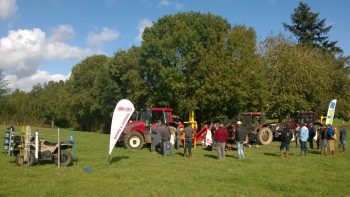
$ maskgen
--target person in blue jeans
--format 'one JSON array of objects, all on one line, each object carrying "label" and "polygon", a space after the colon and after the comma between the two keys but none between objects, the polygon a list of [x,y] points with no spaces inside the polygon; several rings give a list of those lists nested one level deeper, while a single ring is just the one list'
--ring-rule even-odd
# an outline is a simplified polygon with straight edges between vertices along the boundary
[{"label": "person in blue jeans", "polygon": [[340,147],[341,147],[343,152],[345,152],[346,148],[346,141],[347,135],[346,126],[344,125],[342,125],[340,132]]},{"label": "person in blue jeans", "polygon": [[283,155],[284,148],[286,152],[285,151],[285,156],[287,157],[289,152],[290,144],[291,140],[293,136],[293,134],[291,130],[289,129],[287,124],[284,124],[283,127],[283,129],[280,136],[281,138],[280,152],[280,156],[282,159]]},{"label": "person in blue jeans", "polygon": [[192,146],[193,138],[196,134],[196,131],[192,128],[191,124],[188,124],[186,128],[184,129],[185,137],[185,141],[184,156],[188,157],[192,157],[192,153],[191,150]]},{"label": "person in blue jeans", "polygon": [[301,150],[301,154],[302,156],[306,156],[307,144],[309,136],[309,129],[307,128],[305,123],[303,123],[303,127],[300,130],[300,138]]},{"label": "person in blue jeans", "polygon": [[244,159],[245,157],[244,155],[243,144],[246,139],[246,134],[245,129],[242,125],[242,123],[241,121],[237,121],[237,125],[236,136],[237,134],[236,138],[237,148],[238,159]]},{"label": "person in blue jeans", "polygon": [[159,128],[160,129],[158,129],[162,140],[163,150],[163,156],[165,156],[168,154],[166,153],[168,148],[170,149],[170,156],[174,155],[173,154],[173,147],[171,143],[170,142],[170,131],[168,127],[163,123],[162,124]]}]

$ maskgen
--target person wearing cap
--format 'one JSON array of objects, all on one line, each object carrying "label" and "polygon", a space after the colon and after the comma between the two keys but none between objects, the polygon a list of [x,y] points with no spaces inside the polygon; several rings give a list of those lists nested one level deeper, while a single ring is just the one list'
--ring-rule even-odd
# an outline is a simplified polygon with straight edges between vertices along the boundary
[{"label": "person wearing cap", "polygon": [[300,136],[299,136],[301,148],[301,154],[302,156],[306,156],[307,144],[309,136],[309,130],[306,126],[306,123],[303,123],[303,127],[300,130]]},{"label": "person wearing cap", "polygon": [[225,129],[223,124],[219,124],[219,128],[217,130],[214,135],[214,139],[216,143],[217,148],[218,158],[220,160],[224,160],[225,158],[225,143],[227,142],[228,136],[228,131]]},{"label": "person wearing cap", "polygon": [[246,133],[243,126],[242,127],[242,123],[241,121],[237,121],[237,129],[236,133],[237,137],[236,136],[237,149],[238,159],[244,159],[244,156],[243,143],[246,139]]}]

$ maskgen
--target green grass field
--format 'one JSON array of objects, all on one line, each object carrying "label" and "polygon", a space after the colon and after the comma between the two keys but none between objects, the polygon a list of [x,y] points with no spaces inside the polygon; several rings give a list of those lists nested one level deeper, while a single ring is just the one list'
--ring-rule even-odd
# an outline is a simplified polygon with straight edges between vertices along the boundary
[{"label": "green grass field", "polygon": [[[177,150],[173,157],[165,157],[156,153],[150,153],[147,147],[141,150],[128,150],[118,146],[113,150],[110,166],[108,162],[109,135],[83,132],[76,132],[75,136],[77,144],[77,154],[79,161],[72,166],[58,169],[55,164],[48,163],[27,167],[18,167],[14,162],[15,158],[2,155],[0,161],[0,196],[134,196],[350,196],[350,159],[349,152],[343,153],[338,152],[333,156],[320,155],[315,152],[309,152],[306,157],[300,157],[300,149],[296,149],[294,143],[291,147],[291,155],[287,158],[279,158],[279,142],[275,142],[270,145],[257,148],[245,148],[246,160],[237,160],[236,151],[228,151],[225,161],[217,161],[215,151],[207,151],[198,146],[193,150],[193,158],[189,159],[182,156],[183,149]],[[47,129],[38,129],[43,138],[54,141],[57,130]],[[68,139],[68,130],[61,130],[61,138]],[[6,130],[6,126],[0,126],[2,138]],[[83,170],[87,167],[91,168],[91,173]]]}]

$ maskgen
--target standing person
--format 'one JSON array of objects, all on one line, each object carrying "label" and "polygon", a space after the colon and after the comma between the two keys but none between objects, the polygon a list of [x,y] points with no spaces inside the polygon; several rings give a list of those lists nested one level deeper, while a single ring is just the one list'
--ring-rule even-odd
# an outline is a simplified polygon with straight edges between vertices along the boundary
[{"label": "standing person", "polygon": [[296,148],[298,148],[298,144],[299,140],[300,132],[301,127],[297,124],[297,126],[295,130],[295,140]]},{"label": "standing person", "polygon": [[314,128],[312,123],[310,123],[309,136],[308,140],[309,142],[310,149],[314,149],[313,143],[314,139],[313,138],[315,137],[316,133],[315,128]]},{"label": "standing person", "polygon": [[184,129],[185,137],[185,141],[184,156],[188,157],[192,157],[192,153],[191,150],[192,146],[193,136],[196,135],[196,131],[192,128],[190,123],[187,123],[187,127]]},{"label": "standing person", "polygon": [[327,132],[327,138],[328,150],[330,154],[334,155],[334,142],[335,138],[334,129],[332,125],[328,124],[327,127],[328,125]]},{"label": "standing person", "polygon": [[158,129],[159,123],[155,123],[151,125],[151,147],[150,152],[158,151],[160,140],[159,130]]},{"label": "standing person", "polygon": [[317,141],[316,139],[317,149],[320,153],[321,152],[322,146],[322,130],[323,132],[322,127],[319,127],[317,130]]},{"label": "standing person", "polygon": [[[216,131],[218,128],[218,124],[216,123],[213,124],[213,122],[210,127],[210,128],[212,135],[213,136],[214,136]],[[217,146],[215,140],[213,140],[212,143],[212,151],[213,149],[216,150]]]},{"label": "standing person", "polygon": [[345,152],[346,148],[346,136],[347,138],[346,126],[344,125],[342,125],[340,132],[340,145],[342,149],[343,152]]},{"label": "standing person", "polygon": [[321,155],[323,151],[325,155],[329,154],[327,152],[327,129],[328,129],[326,125],[324,125],[321,129],[321,148],[320,153]]},{"label": "standing person", "polygon": [[237,128],[236,133],[237,137],[236,138],[237,147],[238,159],[244,159],[244,156],[243,143],[246,139],[246,133],[241,121],[237,121]]},{"label": "standing person", "polygon": [[168,127],[170,131],[171,136],[170,139],[170,143],[174,146],[175,146],[176,138],[176,136],[177,128],[176,128],[173,126],[169,125]]},{"label": "standing person", "polygon": [[163,123],[162,124],[159,128],[159,132],[163,143],[163,156],[166,156],[166,152],[169,147],[170,151],[170,156],[174,155],[173,154],[173,147],[171,143],[170,142],[170,134],[171,136],[169,128]]},{"label": "standing person", "polygon": [[180,146],[181,142],[181,135],[182,137],[184,127],[182,123],[180,122],[177,128],[176,133],[176,138],[175,149],[178,150]]},{"label": "standing person", "polygon": [[220,160],[224,160],[225,158],[225,144],[227,141],[228,137],[228,133],[226,129],[225,129],[223,124],[219,124],[219,128],[216,131],[214,137],[214,139],[216,143],[217,147],[218,159]]},{"label": "standing person", "polygon": [[309,131],[307,127],[306,128],[306,123],[303,123],[303,127],[300,130],[300,136],[299,134],[301,149],[301,154],[302,156],[306,156],[307,144],[307,143],[309,136]]},{"label": "standing person", "polygon": [[289,152],[290,144],[292,137],[293,139],[293,134],[289,128],[288,129],[287,125],[286,123],[283,127],[283,129],[281,133],[281,140],[280,151],[280,155],[281,159],[283,156],[283,152],[285,148],[286,152],[285,156],[287,157]]}]

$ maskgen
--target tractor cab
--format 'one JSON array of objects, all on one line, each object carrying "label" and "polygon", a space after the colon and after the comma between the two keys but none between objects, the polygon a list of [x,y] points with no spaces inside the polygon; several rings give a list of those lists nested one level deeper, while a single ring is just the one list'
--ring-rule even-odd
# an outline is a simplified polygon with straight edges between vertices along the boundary
[{"label": "tractor cab", "polygon": [[242,116],[241,121],[244,123],[248,130],[254,130],[262,128],[266,123],[266,114],[263,112],[245,112],[241,114],[243,115]]},{"label": "tractor cab", "polygon": [[151,125],[158,122],[160,119],[164,123],[172,125],[173,124],[173,118],[172,114],[173,110],[172,108],[151,108],[149,109],[144,109],[140,111],[135,113],[132,115],[133,119],[127,123],[120,137],[118,142],[124,143],[125,147],[132,149],[141,149],[144,143],[151,143]]},{"label": "tractor cab", "polygon": [[164,123],[171,123],[173,122],[172,113],[173,109],[169,108],[153,108],[149,109],[146,109],[142,110],[139,116],[139,120],[145,121],[146,126],[149,126],[154,123],[158,122],[158,120],[160,120]]},{"label": "tractor cab", "polygon": [[308,128],[310,128],[310,123],[315,124],[320,124],[318,116],[316,112],[297,112],[296,114],[295,112],[293,119],[295,120],[295,124],[299,124],[294,127],[300,126],[302,122],[303,123],[306,123]]}]

